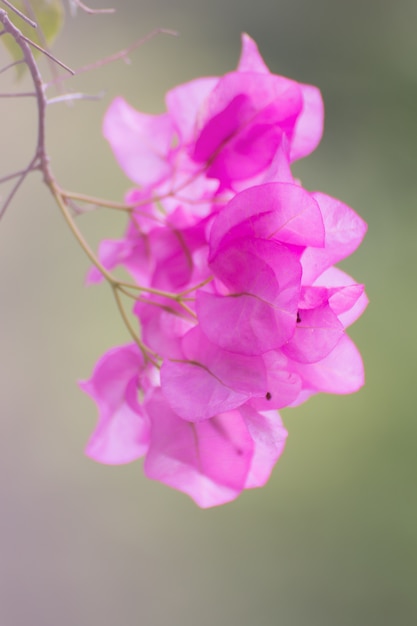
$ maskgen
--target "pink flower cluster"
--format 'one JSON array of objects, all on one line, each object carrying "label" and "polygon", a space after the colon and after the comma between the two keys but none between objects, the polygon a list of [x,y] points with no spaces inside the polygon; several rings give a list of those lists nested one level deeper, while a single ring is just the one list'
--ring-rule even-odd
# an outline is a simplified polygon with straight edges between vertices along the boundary
[{"label": "pink flower cluster", "polygon": [[[349,206],[322,193],[309,193],[292,176],[290,163],[312,152],[322,138],[323,106],[319,89],[270,73],[253,40],[245,34],[238,69],[221,77],[200,78],[170,90],[166,97],[166,113],[151,116],[137,111],[119,97],[111,105],[104,119],[104,133],[121,168],[137,186],[127,194],[126,202],[134,207],[123,239],[102,241],[98,257],[108,270],[122,264],[142,290],[134,305],[142,340],[109,350],[99,361],[90,380],[81,386],[98,404],[99,421],[87,447],[87,455],[98,461],[111,464],[127,463],[144,456],[145,475],[189,494],[201,508],[221,504],[236,498],[243,489],[264,485],[285,445],[286,431],[276,409],[299,404],[316,392],[351,393],[362,387],[364,375],[360,353],[344,331],[363,311],[367,303],[363,287],[334,265],[358,248],[367,226]],[[95,268],[89,274],[90,283],[101,279]]]}]

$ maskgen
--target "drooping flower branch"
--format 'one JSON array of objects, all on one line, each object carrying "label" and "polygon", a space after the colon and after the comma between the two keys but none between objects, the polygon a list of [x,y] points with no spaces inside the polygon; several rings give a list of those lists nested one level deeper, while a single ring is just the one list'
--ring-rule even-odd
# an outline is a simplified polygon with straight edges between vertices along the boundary
[{"label": "drooping flower branch", "polygon": [[[74,218],[77,213],[77,201],[92,205],[96,208],[103,207],[114,209],[121,208],[117,203],[96,198],[92,199],[79,193],[63,190],[53,173],[46,147],[46,119],[48,106],[53,103],[88,97],[83,94],[70,93],[48,98],[47,89],[67,77],[55,78],[48,82],[44,81],[33,51],[38,50],[70,75],[78,74],[124,58],[131,52],[159,33],[174,35],[174,32],[163,29],[156,30],[124,49],[106,58],[75,71],[53,55],[49,50],[43,48],[24,35],[10,18],[6,10],[0,8],[0,21],[3,27],[0,35],[10,35],[21,52],[21,58],[0,69],[0,75],[19,65],[25,65],[33,83],[33,91],[27,92],[5,93],[0,95],[7,98],[26,97],[33,97],[37,111],[37,138],[33,154],[26,166],[19,170],[0,177],[0,184],[12,182],[12,187],[0,204],[0,219],[5,213],[27,176],[33,172],[40,172],[46,185],[49,189],[70,229],[88,257],[111,286],[117,306],[126,325],[133,338],[141,349],[145,349],[139,335],[129,321],[121,295],[134,298],[140,288],[135,283],[126,283],[115,278],[101,263],[83,236]],[[4,2],[8,8],[22,18],[29,26],[36,28],[37,24],[18,10],[10,3]],[[86,9],[81,3],[77,3],[79,8]],[[124,207],[128,212],[130,207]]]},{"label": "drooping flower branch", "polygon": [[[145,474],[187,493],[203,508],[233,500],[243,489],[264,485],[284,447],[286,433],[276,409],[299,404],[316,392],[351,393],[363,385],[363,365],[358,351],[344,331],[365,309],[367,301],[363,286],[333,265],[355,251],[366,231],[366,225],[350,207],[324,194],[307,192],[292,175],[291,162],[310,154],[320,141],[323,127],[323,103],[318,89],[270,73],[251,38],[244,34],[238,69],[224,76],[197,79],[167,92],[165,114],[151,115],[134,110],[123,98],[116,98],[105,116],[103,130],[120,166],[136,186],[125,195],[128,224],[124,238],[102,241],[99,251],[100,262],[108,271],[123,265],[140,289],[133,311],[141,331],[142,351],[132,344],[113,349],[100,358],[91,379],[81,386],[98,404],[99,421],[86,450],[91,457],[103,463],[125,463],[144,456]],[[93,267],[88,276],[90,284],[102,280],[103,273]]]},{"label": "drooping flower branch", "polygon": [[[40,170],[65,219],[93,265],[87,277],[90,284],[106,280],[134,342],[110,350],[99,360],[90,380],[80,384],[98,405],[99,421],[87,447],[89,457],[109,464],[127,463],[144,456],[145,475],[187,493],[203,508],[231,501],[245,489],[264,485],[284,447],[287,434],[277,410],[296,405],[318,392],[351,393],[360,388],[364,379],[362,359],[344,330],[361,315],[367,303],[364,287],[334,265],[352,253],[360,245],[367,225],[350,207],[323,193],[306,191],[292,175],[291,163],[310,154],[319,144],[323,129],[323,104],[319,89],[270,73],[250,36],[242,37],[242,53],[236,70],[221,77],[200,78],[170,90],[166,97],[166,112],[157,116],[138,112],[119,96],[109,107],[102,129],[121,168],[135,185],[120,203],[63,190],[52,174],[45,150],[46,91],[28,42],[8,19],[6,11],[0,11],[1,24],[19,45],[33,81],[39,116],[39,132],[36,153],[26,168],[1,180],[17,179],[5,207],[30,171]],[[124,238],[102,241],[97,256],[82,235],[74,217],[86,208],[107,207],[128,216]],[[113,272],[119,266],[126,270],[131,280],[119,280]],[[133,303],[134,324],[126,311],[126,301]]]}]

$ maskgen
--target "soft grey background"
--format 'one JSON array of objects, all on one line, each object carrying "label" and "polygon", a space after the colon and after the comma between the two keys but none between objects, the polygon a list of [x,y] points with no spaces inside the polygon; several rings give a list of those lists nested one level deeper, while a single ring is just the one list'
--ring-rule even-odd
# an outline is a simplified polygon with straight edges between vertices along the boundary
[{"label": "soft grey background", "polygon": [[[327,109],[325,137],[317,152],[295,167],[305,186],[337,196],[355,208],[370,223],[365,245],[342,266],[367,285],[371,307],[350,332],[363,353],[368,383],[360,393],[347,397],[316,397],[300,408],[282,412],[289,432],[287,448],[266,488],[244,493],[234,504],[202,512],[186,496],[143,478],[140,462],[118,468],[101,466],[83,457],[83,448],[96,420],[95,406],[78,390],[75,380],[89,376],[95,360],[111,346],[128,340],[107,287],[83,288],[88,264],[36,174],[27,181],[0,225],[0,626],[210,626],[214,624],[233,626],[412,626],[417,623],[416,378],[416,177],[417,7],[415,1],[261,0],[119,0],[116,16],[70,16],[54,50],[70,66],[78,67],[128,45],[157,26],[178,29],[180,38],[159,36],[132,54],[131,65],[120,62],[67,83],[68,88],[95,93],[105,90],[103,101],[49,108],[48,139],[54,170],[62,184],[72,189],[120,200],[128,185],[101,136],[101,118],[112,97],[122,94],[143,111],[162,112],[164,91],[197,75],[221,74],[235,67],[240,51],[240,33],[245,30],[255,38],[271,70],[321,87]],[[0,100],[1,137],[0,176],[22,166],[34,139],[34,103]],[[83,217],[80,224],[92,242],[123,232],[123,218],[105,212]],[[9,89],[7,75],[0,75],[0,92]]]}]

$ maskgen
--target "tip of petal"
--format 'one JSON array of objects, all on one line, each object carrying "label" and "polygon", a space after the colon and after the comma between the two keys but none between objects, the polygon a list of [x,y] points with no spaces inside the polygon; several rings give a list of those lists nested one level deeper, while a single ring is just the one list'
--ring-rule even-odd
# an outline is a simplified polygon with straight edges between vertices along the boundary
[{"label": "tip of petal", "polygon": [[241,38],[242,44],[242,49],[241,54],[237,68],[237,72],[256,72],[269,74],[270,72],[262,57],[259,52],[257,45],[253,39],[247,34],[243,33]]}]

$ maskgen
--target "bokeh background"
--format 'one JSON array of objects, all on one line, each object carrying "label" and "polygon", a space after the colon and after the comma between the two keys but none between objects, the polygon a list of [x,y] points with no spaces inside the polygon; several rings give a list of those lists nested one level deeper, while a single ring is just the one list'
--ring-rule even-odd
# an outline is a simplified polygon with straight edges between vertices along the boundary
[{"label": "bokeh background", "polygon": [[[105,94],[101,100],[49,107],[48,143],[56,176],[67,188],[119,200],[129,186],[101,136],[101,117],[112,98],[120,93],[142,111],[162,112],[165,90],[200,75],[219,75],[235,67],[240,51],[240,32],[253,36],[272,71],[321,87],[327,110],[325,136],[317,151],[295,167],[306,188],[323,190],[353,206],[369,222],[369,233],[361,249],[342,266],[366,286],[372,304],[350,332],[362,351],[367,373],[366,387],[354,396],[315,397],[301,407],[282,412],[289,434],[286,450],[266,488],[244,493],[235,503],[202,512],[186,496],[143,478],[140,462],[122,467],[103,467],[84,457],[83,449],[97,417],[94,405],[76,386],[76,380],[88,377],[97,358],[109,347],[129,340],[107,287],[83,287],[88,264],[36,174],[25,183],[0,225],[0,626],[271,626],[412,626],[417,623],[417,380],[416,283],[417,249],[417,65],[417,6],[414,0],[349,0],[119,0],[116,15],[67,17],[65,28],[55,46],[55,54],[75,68],[125,47],[158,26],[177,29],[179,38],[160,35],[132,54],[130,66],[121,61],[66,83],[68,89]],[[24,165],[35,137],[33,101],[1,100],[0,176]],[[125,224],[120,216],[103,212],[83,216],[79,223],[94,246],[103,237],[121,235]],[[11,88],[9,75],[0,75],[1,93]],[[8,59],[0,49],[1,65]]]}]

